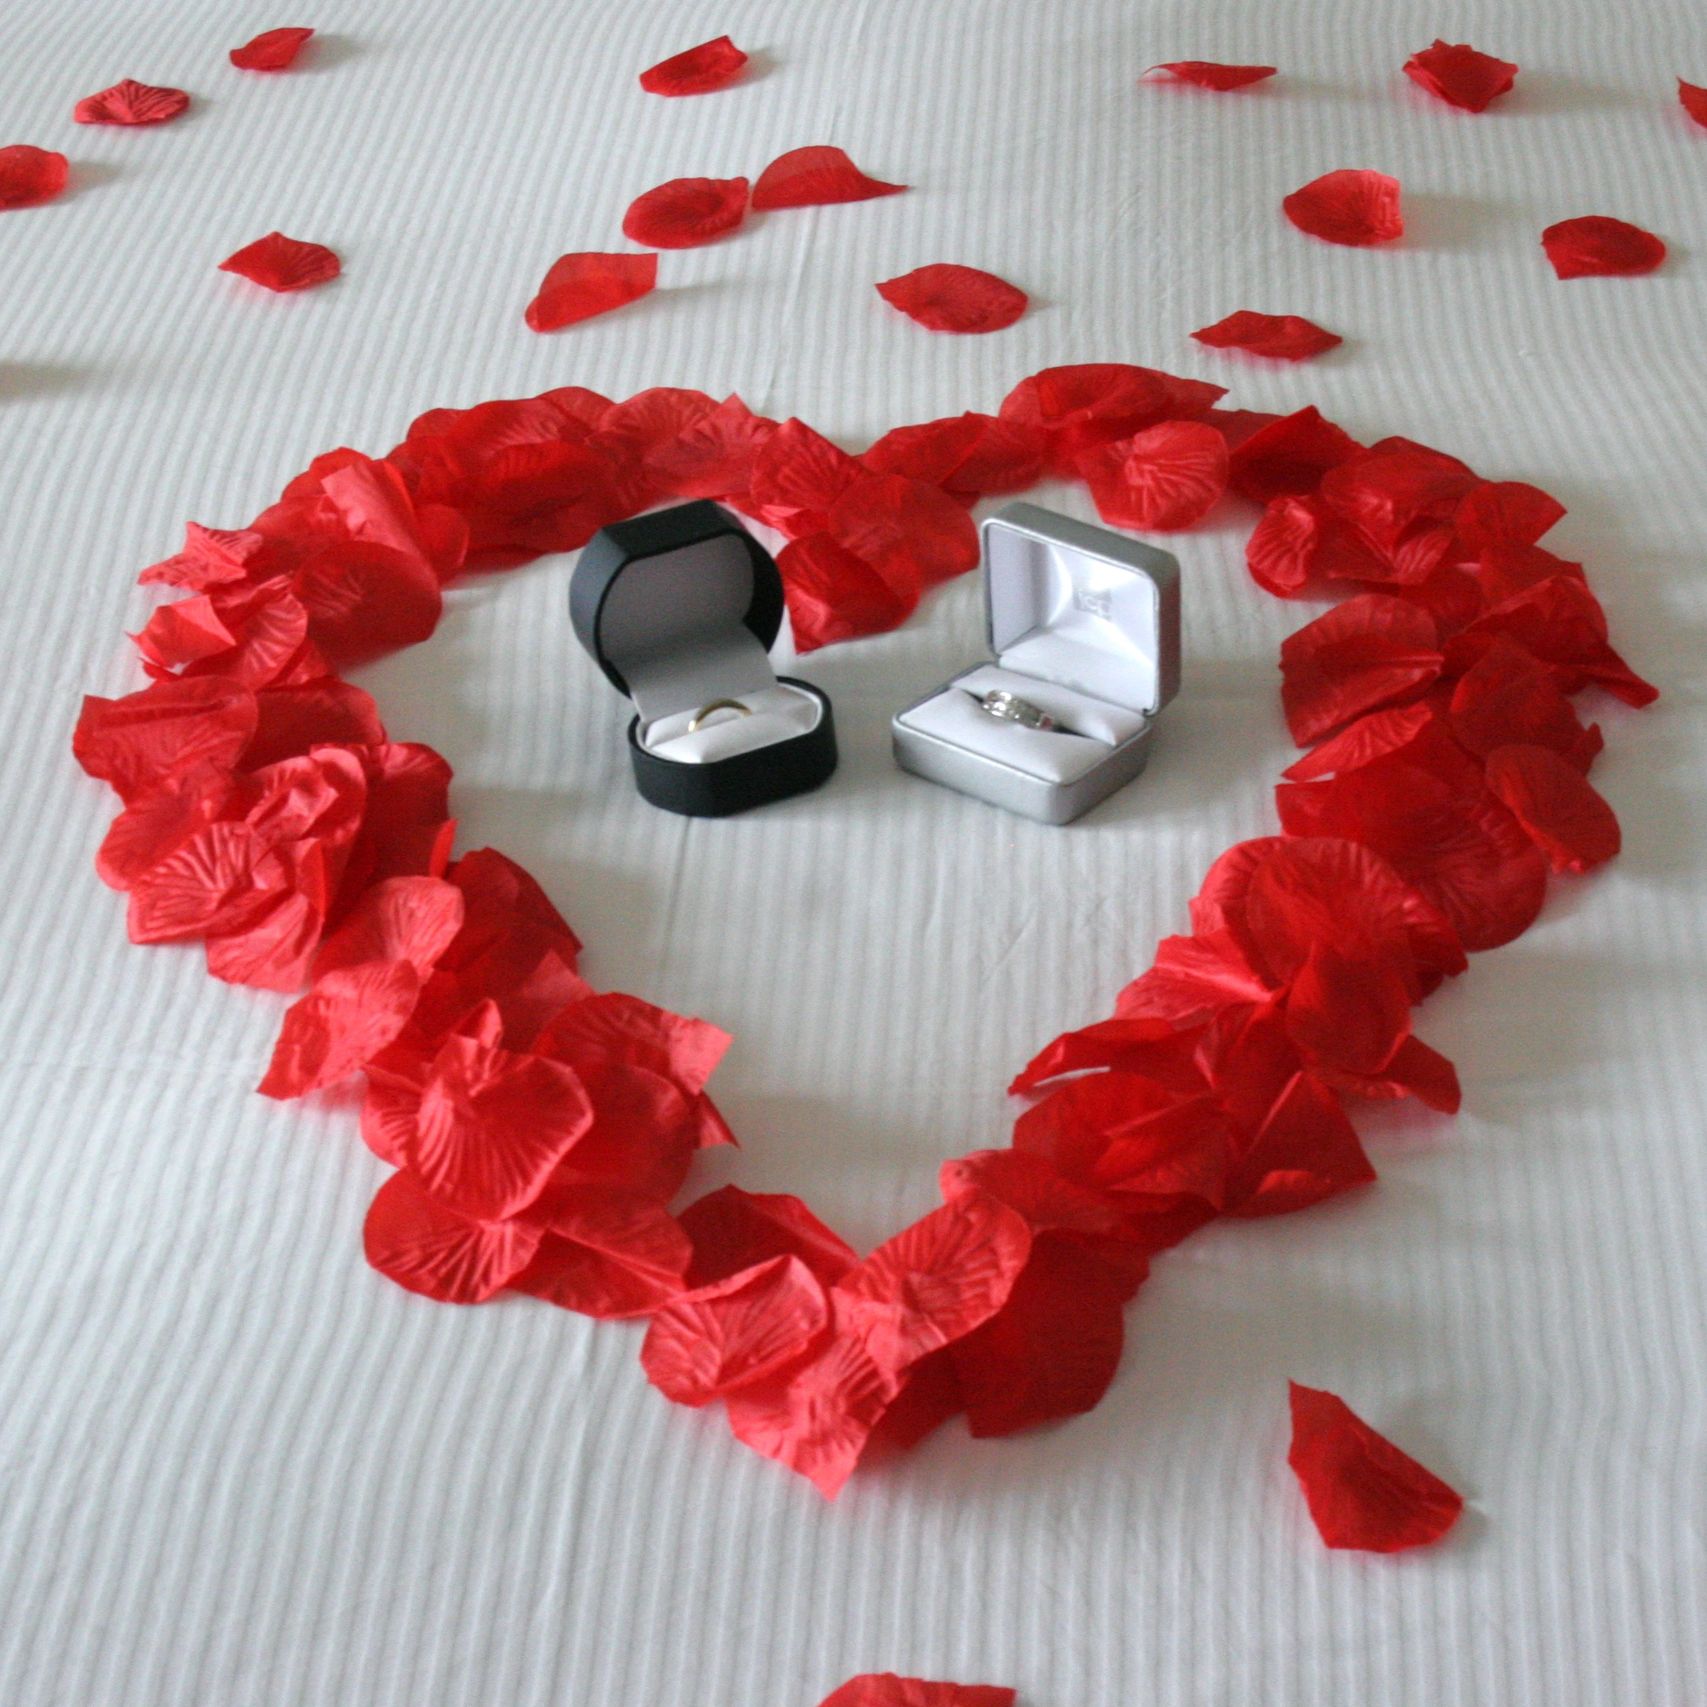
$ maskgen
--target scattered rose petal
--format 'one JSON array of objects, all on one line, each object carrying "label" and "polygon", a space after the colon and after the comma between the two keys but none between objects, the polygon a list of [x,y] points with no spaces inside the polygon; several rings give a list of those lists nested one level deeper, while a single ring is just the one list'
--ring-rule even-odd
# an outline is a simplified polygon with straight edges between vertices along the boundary
[{"label": "scattered rose petal", "polygon": [[738,77],[749,57],[724,35],[669,57],[639,74],[640,85],[645,91],[665,96],[677,97],[705,93],[724,87]]},{"label": "scattered rose petal", "polygon": [[1205,414],[1226,393],[1223,387],[1125,363],[1091,363],[1048,368],[1019,382],[1002,402],[999,415],[1005,422],[1043,434],[1046,471],[1065,476],[1076,475],[1085,453],[1164,422],[1194,419]]},{"label": "scattered rose petal", "polygon": [[128,802],[205,762],[230,771],[256,732],[258,712],[255,695],[240,684],[214,676],[165,680],[115,700],[86,696],[73,738],[73,752],[86,773],[106,781]]},{"label": "scattered rose petal", "polygon": [[698,1406],[743,1386],[776,1377],[812,1353],[829,1324],[829,1306],[821,1280],[797,1257],[786,1254],[677,1298],[652,1317],[640,1357],[650,1382],[675,1403]]},{"label": "scattered rose petal", "polygon": [[1519,67],[1462,44],[1449,44],[1437,39],[1430,48],[1414,53],[1403,67],[1405,74],[1418,85],[1445,102],[1472,112],[1482,112],[1492,101],[1511,90]]},{"label": "scattered rose petal", "polygon": [[792,150],[776,158],[761,174],[753,188],[752,205],[756,211],[860,201],[904,192],[909,186],[878,181],[862,172],[841,148],[828,145],[813,145]]},{"label": "scattered rose petal", "polygon": [[604,1320],[652,1315],[681,1295],[692,1250],[678,1223],[649,1192],[629,1185],[577,1186],[541,1217],[549,1230],[530,1266],[511,1282],[516,1288],[564,1308]]},{"label": "scattered rose petal", "polygon": [[1036,1239],[1030,1257],[1001,1310],[950,1348],[950,1357],[974,1438],[1000,1437],[1088,1411],[1100,1401],[1116,1373],[1123,1346],[1123,1309],[1127,1291],[1094,1254],[1059,1236]]},{"label": "scattered rose petal", "polygon": [[403,961],[376,961],[332,971],[317,981],[313,990],[287,1011],[268,1071],[259,1088],[263,1095],[278,1098],[296,1097],[351,1077],[397,1038],[405,1026],[418,998],[421,978],[414,967]]},{"label": "scattered rose petal", "polygon": [[1143,530],[1168,531],[1190,527],[1203,518],[1226,491],[1230,472],[1226,440],[1215,428],[1201,422],[1167,422],[1089,453],[1080,465],[1102,518],[1113,525]]},{"label": "scattered rose petal", "polygon": [[1285,197],[1282,205],[1288,219],[1301,231],[1337,245],[1368,246],[1397,239],[1405,231],[1400,206],[1400,184],[1395,178],[1371,169],[1343,169],[1327,173]]},{"label": "scattered rose petal", "polygon": [[1151,67],[1144,73],[1146,77],[1155,72],[1163,72],[1174,80],[1221,92],[1233,90],[1259,82],[1275,75],[1277,67],[1262,65],[1238,65],[1201,61],[1165,62]]},{"label": "scattered rose petal", "polygon": [[853,1249],[813,1214],[799,1198],[788,1194],[754,1194],[730,1184],[701,1198],[681,1211],[680,1222],[693,1244],[693,1265],[688,1278],[695,1288],[726,1279],[779,1256],[796,1256],[828,1286],[857,1264]]},{"label": "scattered rose petal", "polygon": [[304,27],[281,27],[262,32],[229,54],[230,62],[239,69],[266,72],[282,71],[292,66],[315,30]]},{"label": "scattered rose petal", "polygon": [[733,179],[687,178],[672,180],[643,193],[630,204],[622,223],[623,233],[633,241],[655,248],[685,248],[706,244],[742,225],[748,208],[748,180],[739,177]]},{"label": "scattered rose petal", "polygon": [[893,585],[879,570],[825,532],[815,532],[785,545],[776,560],[783,582],[793,640],[798,651],[806,653],[836,642],[891,630],[906,620],[918,604],[918,588]]},{"label": "scattered rose petal", "polygon": [[0,146],[0,210],[18,209],[51,201],[65,189],[69,179],[69,167],[65,155],[25,144]]},{"label": "scattered rose petal", "polygon": [[1667,247],[1659,237],[1627,222],[1607,216],[1583,216],[1555,223],[1543,232],[1541,241],[1556,274],[1561,280],[1594,276],[1636,276],[1654,271],[1666,259]]},{"label": "scattered rose petal", "polygon": [[526,322],[534,331],[547,332],[613,310],[646,295],[656,286],[657,258],[655,254],[576,252],[565,254],[551,265],[525,315]]},{"label": "scattered rose petal", "polygon": [[1256,355],[1292,361],[1309,359],[1341,344],[1342,338],[1303,317],[1294,315],[1272,315],[1242,309],[1190,335],[1197,341],[1215,348],[1240,349]]},{"label": "scattered rose petal", "polygon": [[1016,1692],[1008,1688],[929,1681],[888,1673],[860,1675],[843,1684],[821,1703],[819,1707],[1015,1707]]},{"label": "scattered rose petal", "polygon": [[398,1172],[382,1186],[370,1207],[362,1235],[368,1263],[400,1286],[438,1301],[467,1304],[482,1302],[496,1294],[525,1268],[541,1242],[541,1230],[522,1221],[483,1221],[461,1214],[427,1193],[408,1172]]},{"label": "scattered rose petal", "polygon": [[1030,1253],[1031,1235],[1022,1217],[993,1200],[975,1198],[944,1205],[888,1241],[836,1283],[833,1296],[882,1368],[899,1371],[935,1350],[964,1336],[996,1313],[1006,1301]]},{"label": "scattered rose petal", "polygon": [[322,284],[339,276],[341,264],[337,255],[330,249],[317,243],[294,239],[275,231],[235,252],[220,264],[219,270],[235,273],[267,289],[281,293],[297,291]]},{"label": "scattered rose petal", "polygon": [[538,1197],[555,1165],[592,1124],[592,1108],[580,1077],[559,1063],[522,1055],[470,1038],[453,1036],[444,1041],[423,1089],[416,1132],[404,1154],[426,1189],[474,1217],[496,1219],[513,1215]]},{"label": "scattered rose petal", "polygon": [[1697,124],[1707,128],[1707,87],[1694,85],[1679,77],[1678,82],[1679,100],[1688,116]]},{"label": "scattered rose petal", "polygon": [[1329,1548],[1393,1552],[1437,1542],[1456,1522],[1464,1502],[1458,1493],[1371,1428],[1334,1394],[1291,1383],[1292,1440],[1287,1460],[1299,1479],[1314,1522]]},{"label": "scattered rose petal", "polygon": [[1283,702],[1294,739],[1305,745],[1330,734],[1350,719],[1424,688],[1439,676],[1443,662],[1434,618],[1408,601],[1382,594],[1366,594],[1344,601],[1287,638],[1282,647]]},{"label": "scattered rose petal", "polygon": [[1246,437],[1229,454],[1229,475],[1233,489],[1252,501],[1264,504],[1282,496],[1306,496],[1314,493],[1328,470],[1352,458],[1361,448],[1344,430],[1321,415],[1316,406],[1307,406],[1292,414],[1267,422]]},{"label": "scattered rose petal", "polygon": [[79,100],[73,111],[74,121],[80,124],[107,124],[123,126],[144,126],[167,122],[183,113],[190,103],[190,96],[181,89],[145,85],[130,78],[107,89]]},{"label": "scattered rose petal", "polygon": [[924,266],[875,286],[886,301],[928,329],[956,333],[984,333],[1003,329],[1019,319],[1028,305],[1027,294],[992,273],[957,264],[939,263]]},{"label": "scattered rose petal", "polygon": [[1516,742],[1494,749],[1486,759],[1487,786],[1505,803],[1558,872],[1585,873],[1617,854],[1622,842],[1616,815],[1578,769],[1550,747]]}]

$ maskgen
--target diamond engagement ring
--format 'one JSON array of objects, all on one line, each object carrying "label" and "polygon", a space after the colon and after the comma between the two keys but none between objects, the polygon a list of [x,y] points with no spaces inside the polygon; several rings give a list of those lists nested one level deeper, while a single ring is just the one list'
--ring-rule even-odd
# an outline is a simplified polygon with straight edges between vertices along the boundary
[{"label": "diamond engagement ring", "polygon": [[1000,720],[1014,722],[1029,728],[1046,731],[1056,728],[1056,721],[1038,706],[1006,690],[996,689],[985,693],[977,702],[988,715]]},{"label": "diamond engagement ring", "polygon": [[689,733],[696,732],[713,712],[720,710],[729,710],[737,712],[742,716],[749,716],[753,714],[751,708],[738,700],[726,698],[718,698],[703,706],[690,718],[687,728]]}]

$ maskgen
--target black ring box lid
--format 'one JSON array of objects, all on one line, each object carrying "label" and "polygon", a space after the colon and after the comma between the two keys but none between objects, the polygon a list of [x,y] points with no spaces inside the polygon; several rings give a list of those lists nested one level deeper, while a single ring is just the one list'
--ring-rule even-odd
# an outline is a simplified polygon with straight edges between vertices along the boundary
[{"label": "black ring box lid", "polygon": [[816,699],[821,715],[812,730],[710,763],[683,762],[650,751],[640,743],[641,724],[724,697],[737,698],[778,682],[766,656],[781,629],[785,605],[781,580],[773,557],[733,516],[711,501],[695,501],[599,529],[580,554],[570,582],[570,614],[577,637],[613,685],[637,706],[627,736],[636,785],[643,798],[664,809],[692,816],[725,816],[815,788],[833,773],[838,759],[831,707],[821,689],[792,677],[779,679]]}]

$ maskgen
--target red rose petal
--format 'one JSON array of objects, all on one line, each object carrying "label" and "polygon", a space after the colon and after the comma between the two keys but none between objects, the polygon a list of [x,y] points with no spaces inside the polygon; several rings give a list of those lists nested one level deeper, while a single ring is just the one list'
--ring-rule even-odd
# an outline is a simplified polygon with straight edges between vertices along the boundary
[{"label": "red rose petal", "polygon": [[255,695],[240,684],[213,676],[181,680],[167,678],[135,693],[113,700],[87,695],[73,737],[73,752],[86,773],[106,781],[127,801],[204,763],[230,771],[256,731],[258,715]]},{"label": "red rose petal", "polygon": [[1048,471],[1065,476],[1077,475],[1081,458],[1089,451],[1167,421],[1191,420],[1204,414],[1226,393],[1225,388],[1126,363],[1090,363],[1048,368],[1019,382],[1003,401],[999,416],[1008,423],[1043,433]]},{"label": "red rose petal", "polygon": [[1465,670],[1498,636],[1505,636],[1554,669],[1555,682],[1568,693],[1591,681],[1631,706],[1642,707],[1658,698],[1658,690],[1636,674],[1609,644],[1605,613],[1573,565],[1525,588],[1486,612],[1449,643],[1449,668]]},{"label": "red rose petal", "polygon": [[74,121],[81,124],[108,124],[126,126],[145,126],[166,122],[180,115],[189,106],[190,96],[184,91],[176,88],[151,86],[127,79],[107,89],[78,101],[73,112]]},{"label": "red rose petal", "polygon": [[1347,955],[1326,943],[1315,943],[1289,987],[1286,1005],[1286,1032],[1304,1059],[1313,1066],[1366,1076],[1380,1073],[1410,1034],[1410,992],[1397,969],[1363,957]]},{"label": "red rose petal", "polygon": [[1596,276],[1636,276],[1654,271],[1666,259],[1667,247],[1660,238],[1633,224],[1608,216],[1583,216],[1555,223],[1543,232],[1541,242],[1559,280]]},{"label": "red rose petal", "polygon": [[511,1216],[537,1198],[556,1163],[592,1125],[593,1110],[579,1076],[558,1063],[517,1054],[467,1038],[451,1037],[443,1043],[423,1091],[416,1133],[405,1154],[424,1188],[470,1215],[488,1220]]},{"label": "red rose petal", "polygon": [[[856,459],[798,419],[784,420],[755,453],[750,494],[752,503],[792,537],[818,529],[837,498],[867,473]],[[816,516],[816,523],[804,529],[791,525],[798,515]]]},{"label": "red rose petal", "polygon": [[1016,1695],[1014,1690],[1002,1687],[931,1681],[883,1673],[860,1675],[843,1684],[821,1703],[819,1707],[1015,1707]]},{"label": "red rose petal", "polygon": [[1227,1212],[1240,1218],[1253,1218],[1300,1211],[1355,1187],[1373,1182],[1377,1176],[1338,1100],[1312,1074],[1300,1072],[1288,1083],[1248,1148],[1235,1165],[1227,1191]]},{"label": "red rose petal", "polygon": [[1294,361],[1309,359],[1341,344],[1342,338],[1303,317],[1295,315],[1273,315],[1242,309],[1190,335],[1197,341],[1215,348],[1240,349],[1259,356]]},{"label": "red rose petal", "polygon": [[1191,527],[1213,508],[1228,488],[1229,460],[1225,438],[1213,427],[1199,422],[1171,421],[1091,451],[1080,464],[1102,518],[1114,525],[1141,530],[1168,531]]},{"label": "red rose petal", "polygon": [[678,97],[705,93],[724,87],[738,77],[749,57],[724,35],[669,57],[639,74],[639,82],[643,90],[664,96]]},{"label": "red rose petal", "polygon": [[1430,770],[1398,754],[1333,781],[1282,785],[1276,792],[1281,821],[1289,836],[1345,837],[1377,851],[1452,923],[1465,951],[1476,952],[1503,945],[1525,931],[1538,915],[1545,894],[1546,864],[1513,814],[1483,785],[1479,793],[1451,784]]},{"label": "red rose petal", "polygon": [[1349,772],[1406,747],[1434,722],[1435,712],[1425,703],[1367,713],[1290,765],[1283,774],[1290,781],[1304,781]]},{"label": "red rose petal", "polygon": [[350,1078],[398,1037],[409,1019],[419,994],[420,978],[416,968],[404,961],[373,962],[336,969],[318,979],[312,991],[287,1010],[269,1068],[259,1087],[261,1094],[283,1100]]},{"label": "red rose petal", "polygon": [[1236,65],[1202,61],[1164,62],[1149,68],[1143,75],[1147,77],[1154,72],[1164,72],[1174,80],[1221,92],[1229,91],[1259,82],[1275,75],[1277,67],[1262,65]]},{"label": "red rose petal", "polygon": [[753,187],[752,206],[757,211],[861,201],[904,192],[909,186],[878,181],[863,173],[841,148],[828,145],[812,145],[785,152],[766,167]]},{"label": "red rose petal", "polygon": [[459,933],[465,917],[463,891],[446,881],[426,875],[390,877],[365,889],[356,905],[321,946],[314,963],[317,980],[331,971],[376,962],[407,962],[425,979]]},{"label": "red rose petal", "polygon": [[677,1221],[646,1191],[617,1184],[605,1187],[577,1187],[544,1218],[549,1230],[530,1266],[512,1280],[512,1286],[560,1307],[602,1319],[620,1319],[652,1314],[681,1295],[692,1250]]},{"label": "red rose petal", "polygon": [[826,1499],[834,1499],[857,1465],[875,1431],[904,1388],[904,1376],[872,1354],[861,1334],[837,1331],[820,1354],[785,1379],[735,1390],[727,1399],[729,1423],[738,1440],[811,1480]]},{"label": "red rose petal", "polygon": [[748,180],[739,177],[731,179],[687,178],[668,181],[638,196],[630,205],[621,224],[624,235],[636,242],[655,248],[686,248],[708,243],[742,225],[748,208]]},{"label": "red rose petal", "polygon": [[235,273],[267,289],[281,293],[297,291],[319,285],[340,276],[341,264],[337,255],[322,244],[294,239],[275,231],[237,251],[219,264],[219,270]]},{"label": "red rose petal", "polygon": [[1678,82],[1679,100],[1688,116],[1697,124],[1707,128],[1707,87],[1696,86],[1679,77]]},{"label": "red rose petal", "polygon": [[1414,53],[1402,70],[1415,83],[1440,99],[1462,109],[1478,113],[1512,88],[1519,67],[1462,44],[1449,44],[1437,39],[1430,48]]},{"label": "red rose petal", "polygon": [[213,530],[188,522],[183,551],[140,572],[138,584],[167,584],[201,592],[213,586],[242,580],[266,544],[262,535],[251,530]]},{"label": "red rose petal", "polygon": [[1051,1236],[1036,1240],[1029,1259],[1000,1311],[949,1348],[949,1353],[967,1414],[970,1433],[976,1438],[1000,1437],[1088,1411],[1100,1401],[1113,1379],[1122,1353],[1124,1290],[1092,1254],[1063,1239]]},{"label": "red rose petal", "polygon": [[138,796],[113,820],[97,852],[96,869],[103,882],[120,891],[128,891],[156,865],[221,816],[229,806],[236,784],[231,775],[213,764],[203,764]]},{"label": "red rose petal", "polygon": [[653,1316],[640,1354],[650,1382],[674,1402],[695,1407],[743,1386],[778,1377],[811,1353],[829,1326],[829,1307],[822,1283],[800,1259],[785,1255],[677,1298]]},{"label": "red rose petal", "polygon": [[895,587],[879,571],[826,532],[817,532],[786,544],[775,560],[783,582],[794,646],[803,655],[825,645],[887,631],[901,625],[917,606],[919,594],[916,586]]},{"label": "red rose petal", "polygon": [[1357,716],[1424,689],[1440,675],[1443,662],[1434,618],[1407,601],[1386,594],[1363,594],[1343,602],[1288,637],[1281,647],[1282,693],[1289,728],[1300,746],[1315,742]]},{"label": "red rose petal", "polygon": [[1003,329],[1020,319],[1029,303],[1026,293],[992,273],[959,264],[941,263],[926,265],[875,286],[885,300],[927,329],[955,333],[985,333]]},{"label": "red rose petal", "polygon": [[427,1193],[408,1172],[397,1173],[381,1187],[369,1210],[362,1235],[368,1263],[402,1287],[442,1302],[469,1304],[486,1301],[526,1268],[541,1240],[540,1229],[518,1221],[481,1221],[462,1215]]},{"label": "red rose petal", "polygon": [[1324,945],[1372,965],[1385,964],[1400,974],[1416,1000],[1467,968],[1463,950],[1447,921],[1408,886],[1391,866],[1367,847],[1345,839],[1290,836],[1263,838],[1237,845],[1214,863],[1191,907],[1193,925],[1201,933],[1224,931],[1234,939],[1248,963],[1277,986],[1298,976],[1315,950]]},{"label": "red rose petal", "polygon": [[1460,502],[1454,518],[1458,539],[1473,552],[1532,546],[1567,514],[1564,506],[1542,490],[1523,482],[1483,482],[1467,493]]},{"label": "red rose petal", "polygon": [[1621,847],[1621,834],[1616,815],[1580,771],[1550,747],[1515,742],[1495,749],[1486,758],[1487,786],[1505,803],[1557,871],[1587,872],[1614,856]]},{"label": "red rose petal", "polygon": [[245,768],[256,769],[285,758],[304,755],[315,745],[336,744],[368,746],[385,744],[386,733],[371,695],[335,677],[295,685],[263,689],[256,694],[258,713],[256,733],[241,757]]},{"label": "red rose petal", "polygon": [[776,422],[753,414],[738,395],[730,395],[713,410],[691,422],[665,442],[654,446],[646,455],[648,470],[671,496],[681,499],[705,498],[726,499],[749,490],[758,453],[778,427]]},{"label": "red rose petal", "polygon": [[1231,450],[1229,460],[1230,480],[1234,490],[1253,502],[1266,504],[1279,497],[1312,495],[1328,471],[1355,456],[1361,448],[1341,427],[1323,417],[1313,405],[1292,414],[1263,424]]},{"label": "red rose petal", "polygon": [[688,1277],[692,1286],[705,1286],[780,1256],[796,1256],[828,1286],[857,1264],[857,1255],[798,1198],[787,1194],[754,1194],[730,1184],[697,1200],[681,1212],[680,1222],[693,1244],[693,1264]]},{"label": "red rose petal", "polygon": [[1216,1209],[1223,1199],[1230,1127],[1205,1096],[1179,1096],[1135,1073],[1109,1072],[1068,1081],[1022,1115],[1014,1127],[1014,1148],[1049,1159],[1069,1180],[1117,1193],[1135,1212],[1177,1208],[1187,1199]]},{"label": "red rose petal", "polygon": [[1571,762],[1579,772],[1585,771],[1602,744],[1598,729],[1585,729],[1570,701],[1560,691],[1546,667],[1520,646],[1499,636],[1455,684],[1448,708],[1453,735],[1468,750],[1485,758],[1497,748],[1516,742],[1548,747]]},{"label": "red rose petal", "polygon": [[281,71],[289,68],[295,61],[308,41],[315,33],[311,27],[281,27],[262,32],[229,54],[230,62],[239,69],[267,72]]},{"label": "red rose petal", "polygon": [[69,167],[65,155],[24,144],[0,146],[0,210],[18,209],[51,201],[65,189],[69,179]]},{"label": "red rose petal", "polygon": [[577,252],[563,255],[551,265],[525,314],[526,323],[535,331],[546,332],[610,311],[646,295],[656,286],[657,258],[655,254]]},{"label": "red rose petal", "polygon": [[1398,180],[1371,169],[1342,169],[1323,175],[1285,197],[1282,206],[1287,217],[1299,230],[1328,242],[1352,246],[1368,246],[1398,239],[1404,232]]},{"label": "red rose petal", "polygon": [[888,584],[906,593],[945,581],[976,567],[979,555],[976,526],[964,507],[936,486],[894,475],[869,475],[851,484],[832,504],[827,517],[828,531],[840,545],[874,568]]},{"label": "red rose petal", "polygon": [[1029,1254],[1032,1240],[1023,1218],[991,1199],[967,1199],[935,1210],[885,1243],[835,1284],[836,1304],[882,1367],[899,1372],[931,1352],[958,1339],[988,1319],[1004,1304]]},{"label": "red rose petal", "polygon": [[1336,1395],[1290,1383],[1292,1438],[1287,1459],[1302,1486],[1312,1518],[1329,1548],[1393,1552],[1437,1542],[1455,1523],[1463,1507],[1462,1496],[1359,1419]]}]

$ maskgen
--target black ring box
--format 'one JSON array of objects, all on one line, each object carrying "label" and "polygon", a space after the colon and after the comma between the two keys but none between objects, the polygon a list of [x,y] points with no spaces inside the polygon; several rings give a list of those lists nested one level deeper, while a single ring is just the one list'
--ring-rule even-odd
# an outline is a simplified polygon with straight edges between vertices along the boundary
[{"label": "black ring box", "polygon": [[[599,530],[582,550],[570,582],[570,613],[576,635],[609,680],[637,709],[627,731],[636,786],[643,798],[660,808],[689,816],[722,817],[814,789],[837,767],[837,749],[830,700],[819,688],[798,679],[776,676],[767,656],[780,631],[785,608],[781,577],[769,552],[730,514],[711,501],[697,501],[643,515]],[[670,757],[643,744],[642,730],[667,718],[679,719],[716,699],[771,694],[781,686],[815,701],[818,715],[810,727],[759,746],[698,762]]]}]

